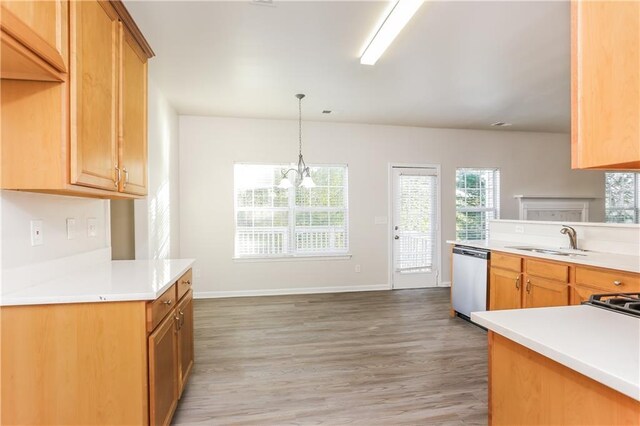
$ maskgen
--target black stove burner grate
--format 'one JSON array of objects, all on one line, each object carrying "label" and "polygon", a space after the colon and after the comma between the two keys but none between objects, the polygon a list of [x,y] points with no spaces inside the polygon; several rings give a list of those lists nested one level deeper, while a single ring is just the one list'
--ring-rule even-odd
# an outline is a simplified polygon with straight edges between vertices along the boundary
[{"label": "black stove burner grate", "polygon": [[635,316],[640,316],[640,293],[609,293],[605,294],[595,294],[590,297],[589,301],[583,303],[615,311],[624,313]]}]

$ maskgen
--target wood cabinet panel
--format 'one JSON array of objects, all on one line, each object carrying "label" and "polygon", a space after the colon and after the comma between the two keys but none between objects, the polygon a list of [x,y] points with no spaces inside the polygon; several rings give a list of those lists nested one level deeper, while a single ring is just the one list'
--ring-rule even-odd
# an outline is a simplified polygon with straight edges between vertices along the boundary
[{"label": "wood cabinet panel", "polygon": [[491,259],[491,266],[517,272],[522,272],[522,257],[515,255],[511,255],[492,251],[490,261]]},{"label": "wood cabinet panel", "polygon": [[529,349],[490,331],[488,335],[489,343],[489,424],[494,425],[544,425],[633,425],[640,424],[640,403],[571,369],[564,366]]},{"label": "wood cabinet panel", "polygon": [[640,36],[640,1],[582,1],[572,0],[572,168],[640,168],[640,81]]},{"label": "wood cabinet panel", "polygon": [[576,277],[575,279],[577,284],[581,284],[590,287],[601,288],[603,293],[610,292],[618,293],[621,292],[640,292],[640,274],[636,274],[610,270],[576,266],[575,269]]},{"label": "wood cabinet panel", "polygon": [[119,424],[148,424],[147,357],[144,302],[110,302],[21,306],[7,306],[0,308],[2,344],[0,348],[1,376],[0,380],[1,404],[0,424],[11,425],[38,424],[60,425]]},{"label": "wood cabinet panel", "polygon": [[492,266],[490,270],[490,293],[489,310],[516,309],[521,307],[521,281],[522,277],[520,272],[509,271],[498,268]]},{"label": "wood cabinet panel", "polygon": [[[34,54],[29,60],[37,61],[39,59],[51,67],[53,73],[67,73],[68,13],[68,1],[60,0],[36,1],[13,1],[1,0],[0,5],[0,21],[3,34]],[[6,64],[2,63],[2,78],[16,78],[30,80],[39,78],[22,72],[14,73],[13,77],[6,74]],[[26,68],[28,70],[29,64],[23,64]]]},{"label": "wood cabinet panel", "polygon": [[191,289],[192,283],[192,270],[190,269],[178,280],[177,285],[178,298],[179,300]]},{"label": "wood cabinet panel", "polygon": [[528,275],[525,275],[524,292],[523,294],[524,298],[523,308],[529,308],[559,306],[565,306],[569,304],[569,287],[567,283]]},{"label": "wood cabinet panel", "polygon": [[178,345],[178,374],[179,372],[178,382],[179,390],[178,394],[180,398],[185,386],[194,363],[194,328],[193,305],[193,295],[191,289],[181,300],[176,310],[179,320]]},{"label": "wood cabinet panel", "polygon": [[118,17],[110,4],[91,0],[79,2],[72,2],[70,10],[71,34],[71,166],[70,180],[72,184],[89,186],[111,191],[117,191],[117,131],[116,126],[117,120],[118,54],[119,36]]},{"label": "wood cabinet panel", "polygon": [[178,373],[177,350],[177,327],[178,319],[173,315],[168,315],[150,336],[148,340],[149,356],[149,387],[150,425],[169,425],[176,407],[178,399]]},{"label": "wood cabinet panel", "polygon": [[147,58],[125,28],[121,24],[121,43],[120,108],[119,163],[123,174],[120,191],[138,195],[146,195],[147,189]]},{"label": "wood cabinet panel", "polygon": [[549,262],[527,258],[525,261],[525,271],[528,275],[540,277],[562,282],[567,283],[569,282],[569,265]]},{"label": "wood cabinet panel", "polygon": [[177,303],[176,285],[174,284],[162,294],[162,295],[152,302],[147,302],[147,331],[150,332],[156,328],[165,317],[168,314],[173,310]]}]

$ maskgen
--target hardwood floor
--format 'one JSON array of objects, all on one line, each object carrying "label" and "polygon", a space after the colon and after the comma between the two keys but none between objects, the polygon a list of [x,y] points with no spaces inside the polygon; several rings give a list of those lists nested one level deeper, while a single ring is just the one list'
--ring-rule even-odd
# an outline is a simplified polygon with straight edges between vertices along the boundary
[{"label": "hardwood floor", "polygon": [[368,425],[487,424],[487,332],[458,318],[448,318],[449,289],[413,290],[201,300],[195,300],[195,366],[174,418],[174,424],[226,425],[233,424],[277,425],[356,424]]}]

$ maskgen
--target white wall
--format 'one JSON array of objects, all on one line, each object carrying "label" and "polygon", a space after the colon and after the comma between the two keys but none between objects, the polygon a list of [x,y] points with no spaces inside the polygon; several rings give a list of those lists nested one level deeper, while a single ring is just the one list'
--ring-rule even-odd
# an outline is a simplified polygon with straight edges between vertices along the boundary
[{"label": "white wall", "polygon": [[135,212],[135,259],[162,258],[179,258],[179,185],[178,116],[175,110],[154,83],[152,79],[149,78],[148,94],[148,195],[145,199],[135,200],[134,206]]},{"label": "white wall", "polygon": [[[2,217],[0,229],[2,252],[2,270],[11,269],[110,247],[109,201],[85,198],[10,191],[1,191],[0,198]],[[30,220],[43,220],[44,245],[31,247]],[[76,218],[76,239],[67,239],[66,218]],[[97,236],[89,238],[87,234],[87,218],[97,218]]]},{"label": "white wall", "polygon": [[[349,167],[350,248],[353,255],[352,260],[267,262],[250,263],[234,261],[233,163],[238,162],[280,163],[297,161],[297,121],[286,121],[180,116],[180,255],[197,259],[195,291],[201,295],[241,294],[254,291],[269,293],[279,289],[289,292],[303,291],[307,288],[367,286],[388,286],[388,226],[374,224],[374,216],[388,216],[388,163],[440,164],[442,168],[442,281],[449,282],[448,248],[444,241],[455,237],[455,207],[454,192],[456,167],[499,167],[501,171],[501,205],[503,218],[517,218],[519,208],[513,195],[522,194],[599,197],[591,208],[593,221],[603,218],[604,174],[597,171],[570,171],[570,136],[561,134],[433,129],[387,126],[309,122],[303,123],[304,153],[308,163],[347,163]],[[362,273],[354,273],[355,264],[361,264]]]}]

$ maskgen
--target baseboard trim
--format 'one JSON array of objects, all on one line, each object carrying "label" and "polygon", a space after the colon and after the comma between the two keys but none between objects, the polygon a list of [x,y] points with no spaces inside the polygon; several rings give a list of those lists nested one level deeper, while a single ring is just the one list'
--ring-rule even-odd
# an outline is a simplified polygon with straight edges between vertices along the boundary
[{"label": "baseboard trim", "polygon": [[288,295],[305,294],[335,293],[391,290],[390,284],[381,284],[379,285],[343,286],[319,287],[300,288],[278,289],[250,290],[226,291],[198,291],[194,292],[194,298],[198,299],[215,298],[249,297],[260,296]]}]

